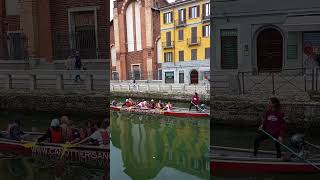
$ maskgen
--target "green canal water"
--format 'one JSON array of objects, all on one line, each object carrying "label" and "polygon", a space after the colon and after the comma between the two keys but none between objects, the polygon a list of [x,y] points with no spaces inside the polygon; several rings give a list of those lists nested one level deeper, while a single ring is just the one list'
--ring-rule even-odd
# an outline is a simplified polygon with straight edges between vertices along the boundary
[{"label": "green canal water", "polygon": [[151,179],[164,180],[191,180],[210,179],[210,172],[208,155],[209,139],[209,120],[203,119],[198,120],[186,118],[176,118],[160,116],[137,115],[125,113],[112,112],[111,115],[111,138],[112,142],[110,151],[111,153],[111,161],[110,178],[117,180],[147,180]]},{"label": "green canal water", "polygon": [[[108,171],[105,169],[90,169],[85,167],[67,164],[63,162],[48,162],[36,159],[31,158],[19,157],[8,157],[0,153],[0,180],[105,180],[108,175]],[[7,127],[8,123],[12,122],[16,117],[23,117],[23,129],[26,131],[38,131],[42,132],[46,130],[50,123],[52,118],[60,118],[57,115],[48,113],[20,112],[10,112],[0,111],[0,129],[3,130]],[[92,117],[88,115],[84,114],[79,115],[75,115],[69,116],[76,124],[88,120],[89,118],[94,119],[100,119],[104,117]]]}]

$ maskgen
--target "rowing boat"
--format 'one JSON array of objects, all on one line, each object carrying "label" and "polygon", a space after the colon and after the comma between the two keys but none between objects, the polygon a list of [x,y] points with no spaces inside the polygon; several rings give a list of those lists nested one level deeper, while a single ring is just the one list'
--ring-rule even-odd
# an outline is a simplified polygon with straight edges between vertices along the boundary
[{"label": "rowing boat", "polygon": [[26,138],[27,140],[22,142],[0,138],[0,152],[4,154],[11,155],[16,155],[26,157],[31,157],[47,161],[62,161],[67,163],[76,164],[81,164],[86,166],[102,168],[100,167],[107,167],[109,164],[109,146],[104,147],[84,145],[65,147],[62,144],[44,143],[37,144],[33,143],[38,138],[44,134],[42,133],[28,132]]},{"label": "rowing boat", "polygon": [[154,109],[143,109],[134,107],[130,107],[112,106],[111,104],[110,108],[111,110],[116,111],[128,112],[132,113],[141,114],[152,114],[169,116],[180,117],[209,117],[209,113],[205,112],[188,111],[186,108],[174,108],[174,109],[170,111]]},{"label": "rowing boat", "polygon": [[[277,159],[275,152],[267,151],[259,151],[257,158],[253,156],[253,150],[247,149],[235,148],[215,146],[210,147],[210,156],[211,162],[210,164],[211,168],[211,172],[216,175],[216,174],[229,172],[254,173],[319,173],[319,170],[304,161],[294,157],[289,160]],[[308,160],[320,168],[320,155],[314,155],[309,157],[308,156]]]}]

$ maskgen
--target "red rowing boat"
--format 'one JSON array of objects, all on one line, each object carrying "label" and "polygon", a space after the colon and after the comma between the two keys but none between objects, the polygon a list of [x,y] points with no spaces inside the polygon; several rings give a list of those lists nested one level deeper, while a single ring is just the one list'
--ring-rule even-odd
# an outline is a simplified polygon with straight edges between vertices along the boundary
[{"label": "red rowing boat", "polygon": [[[259,151],[259,152],[257,157],[253,157],[253,150],[247,149],[234,148],[226,147],[212,146],[210,151],[210,157],[211,161],[210,165],[211,167],[211,171],[214,175],[222,173],[230,172],[251,173],[314,173],[320,173],[320,171],[311,165],[307,163],[302,160],[296,158],[292,158],[287,161],[281,159],[277,159],[275,152],[265,151]],[[320,168],[320,155],[309,156],[308,160]]]},{"label": "red rowing boat", "polygon": [[27,133],[27,141],[19,142],[17,141],[0,138],[0,151],[2,154],[23,156],[26,157],[31,157],[48,161],[61,161],[73,164],[80,164],[86,166],[102,168],[109,166],[109,146],[102,147],[94,146],[89,146],[85,145],[65,147],[61,144],[45,143],[38,144],[32,143],[43,134],[41,133]]},{"label": "red rowing boat", "polygon": [[115,106],[110,106],[110,109],[114,111],[118,111],[134,113],[139,114],[155,114],[168,116],[181,117],[209,117],[209,113],[205,112],[188,111],[187,109],[177,108],[171,111],[162,110],[154,109],[144,109],[133,107],[125,108],[127,107]]}]

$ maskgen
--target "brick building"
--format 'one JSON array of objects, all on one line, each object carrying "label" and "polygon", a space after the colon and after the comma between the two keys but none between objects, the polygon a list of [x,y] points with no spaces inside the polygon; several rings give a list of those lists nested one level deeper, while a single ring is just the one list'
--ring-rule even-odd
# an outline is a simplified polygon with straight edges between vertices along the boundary
[{"label": "brick building", "polygon": [[12,0],[0,0],[0,47],[1,45],[0,56],[1,60],[6,60],[11,59],[15,60],[22,59],[39,59],[46,62],[51,62],[55,60],[64,60],[78,50],[83,59],[107,59],[109,50],[108,41],[109,37],[108,35],[109,17],[108,13],[109,9],[109,1],[103,0]]},{"label": "brick building", "polygon": [[113,11],[114,15],[113,23],[114,33],[114,42],[111,46],[111,59],[114,58],[112,65],[113,72],[112,73],[112,77],[122,80],[134,79],[139,80],[150,80],[159,78],[159,74],[158,70],[161,62],[160,21],[160,16],[159,7],[169,3],[165,0],[140,0],[136,1],[126,0],[116,0],[114,3],[114,7]]}]

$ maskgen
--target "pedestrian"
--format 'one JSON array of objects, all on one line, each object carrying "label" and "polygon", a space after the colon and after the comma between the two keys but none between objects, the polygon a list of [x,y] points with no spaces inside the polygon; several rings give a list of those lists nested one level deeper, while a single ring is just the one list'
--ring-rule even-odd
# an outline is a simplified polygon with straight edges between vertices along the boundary
[{"label": "pedestrian", "polygon": [[[275,97],[271,98],[270,97],[269,105],[266,110],[263,116],[262,117],[262,121],[259,130],[263,130],[274,137],[274,138],[278,140],[279,142],[275,141],[275,146],[277,153],[277,158],[281,158],[282,155],[280,145],[283,141],[283,139],[286,127],[286,123],[284,119],[284,114],[281,110],[281,105],[279,100]],[[258,149],[261,143],[262,142],[270,138],[266,133],[260,132],[258,136],[255,138],[254,145],[254,156],[257,156]]]},{"label": "pedestrian", "polygon": [[76,52],[75,59],[75,69],[77,72],[75,78],[75,82],[82,81],[81,77],[80,76],[80,71],[82,68],[82,63],[81,58],[79,52]]}]

